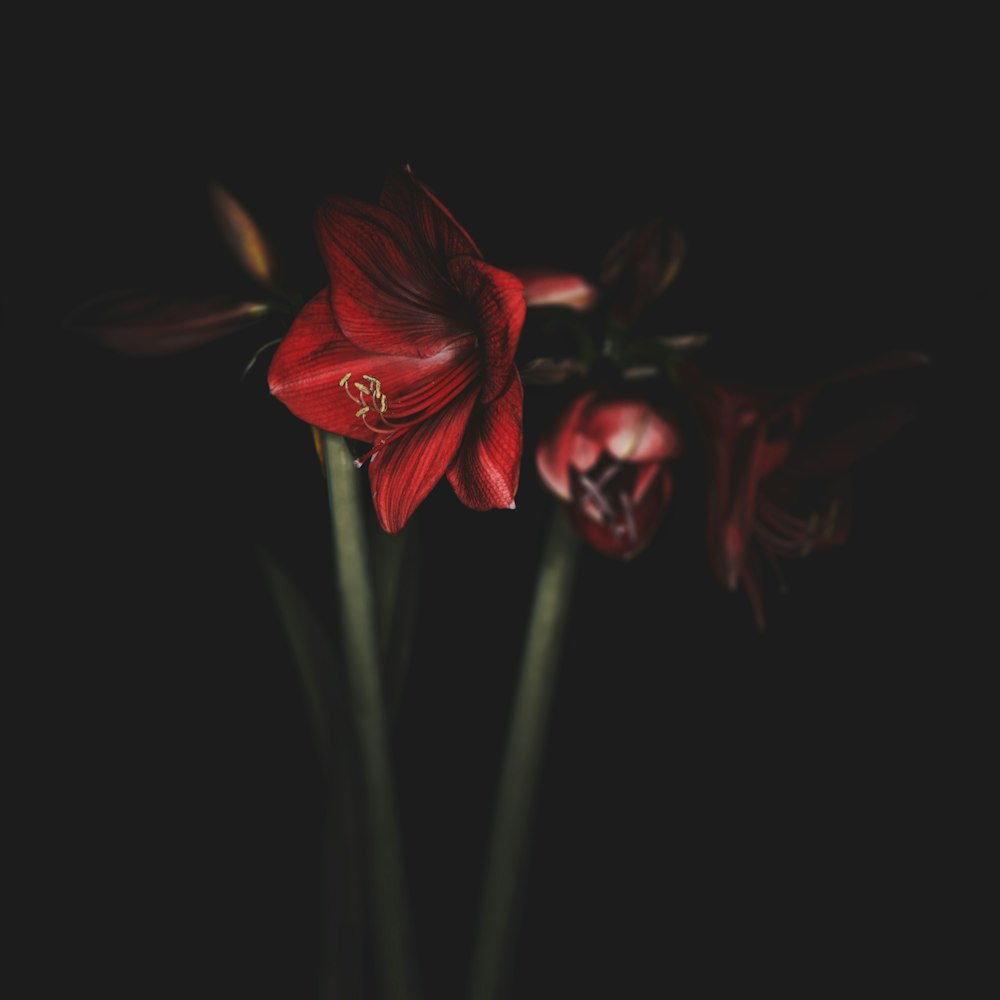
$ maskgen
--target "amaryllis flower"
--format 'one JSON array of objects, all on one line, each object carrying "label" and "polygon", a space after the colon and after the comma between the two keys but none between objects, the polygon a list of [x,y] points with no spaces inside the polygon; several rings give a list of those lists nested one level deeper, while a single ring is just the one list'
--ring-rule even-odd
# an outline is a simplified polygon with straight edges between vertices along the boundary
[{"label": "amaryllis flower", "polygon": [[854,415],[818,434],[806,435],[807,421],[820,395],[836,383],[861,375],[891,370],[925,362],[927,358],[911,352],[896,352],[880,360],[803,388],[783,391],[739,388],[715,382],[689,365],[681,365],[680,374],[704,426],[710,457],[707,532],[710,560],[716,577],[732,591],[742,584],[750,599],[758,629],[765,630],[761,582],[762,556],[779,573],[776,559],[805,556],[843,543],[848,535],[850,484],[845,474],[851,465],[886,439],[911,418],[909,412],[894,402],[884,401],[865,413]]},{"label": "amaryllis flower", "polygon": [[672,479],[668,461],[681,453],[681,436],[674,420],[643,400],[591,390],[577,398],[540,442],[536,455],[538,471],[549,489],[565,502],[571,522],[588,543],[609,555],[630,559],[648,544],[672,496]]},{"label": "amaryllis flower", "polygon": [[269,389],[301,419],[324,430],[369,443],[372,447],[355,464],[368,463],[373,500],[382,528],[397,533],[439,480],[445,476],[461,501],[476,510],[514,507],[521,458],[523,389],[513,361],[525,314],[523,287],[519,279],[485,262],[475,243],[441,203],[407,168],[389,177],[377,206],[340,196],[327,199],[317,215],[317,236],[329,277],[329,286],[307,303],[276,352],[269,370]]}]

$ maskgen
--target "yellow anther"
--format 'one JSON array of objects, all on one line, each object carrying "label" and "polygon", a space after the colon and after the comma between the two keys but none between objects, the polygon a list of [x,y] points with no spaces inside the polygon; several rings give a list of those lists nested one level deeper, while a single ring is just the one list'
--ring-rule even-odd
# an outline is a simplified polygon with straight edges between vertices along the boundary
[{"label": "yellow anther", "polygon": [[[348,372],[341,379],[339,384],[351,400],[359,404],[359,408],[356,412],[355,416],[362,419],[368,428],[378,434],[385,434],[390,432],[392,426],[387,418],[379,422],[381,426],[373,427],[364,420],[365,416],[374,409],[376,415],[385,414],[388,408],[389,401],[387,396],[382,391],[380,379],[373,375],[365,374],[358,377],[362,380],[353,382],[353,388],[358,391],[358,397],[354,396],[348,383],[352,374]],[[369,398],[366,403],[366,393]]]}]

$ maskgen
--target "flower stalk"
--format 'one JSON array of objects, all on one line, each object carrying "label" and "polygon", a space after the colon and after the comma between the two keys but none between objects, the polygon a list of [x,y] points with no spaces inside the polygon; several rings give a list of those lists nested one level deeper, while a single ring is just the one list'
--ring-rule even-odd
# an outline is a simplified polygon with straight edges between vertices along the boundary
[{"label": "flower stalk", "polygon": [[472,970],[471,1000],[501,1000],[508,986],[505,976],[511,952],[545,735],[571,593],[579,541],[560,509],[554,509],[537,581],[533,607],[527,633],[502,770],[482,896]]},{"label": "flower stalk", "polygon": [[369,894],[376,959],[382,996],[389,1000],[413,1000],[417,995],[412,944],[395,807],[388,733],[380,673],[374,599],[368,560],[365,519],[359,496],[359,477],[344,438],[324,432],[323,445],[331,519],[333,550],[340,601],[341,621],[349,703],[355,727],[368,841],[367,857]]}]

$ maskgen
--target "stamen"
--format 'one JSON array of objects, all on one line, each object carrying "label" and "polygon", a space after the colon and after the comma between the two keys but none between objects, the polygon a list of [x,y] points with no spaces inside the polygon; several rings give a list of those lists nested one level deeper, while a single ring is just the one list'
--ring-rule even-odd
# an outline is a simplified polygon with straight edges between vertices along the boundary
[{"label": "stamen", "polygon": [[608,480],[614,476],[620,469],[621,465],[617,463],[611,463],[602,473],[598,479],[596,485],[598,488],[602,488]]},{"label": "stamen", "polygon": [[408,428],[404,428],[397,433],[387,434],[376,443],[369,451],[359,458],[355,459],[353,463],[356,468],[360,469],[366,461],[370,459],[386,445],[401,434],[405,433]]},{"label": "stamen", "polygon": [[614,513],[600,489],[585,475],[579,474],[579,480],[581,484],[600,511],[605,520],[610,522],[614,520]]},{"label": "stamen", "polygon": [[[360,376],[360,381],[353,382],[353,388],[357,390],[357,397],[351,390],[351,372],[346,372],[338,383],[350,400],[358,405],[355,417],[360,418],[366,428],[372,433],[378,435],[388,434],[398,429],[398,425],[389,420],[385,415],[389,407],[389,397],[383,392],[381,381],[375,376],[364,374]],[[369,422],[366,415],[374,411],[373,416],[377,418],[375,425]]]},{"label": "stamen", "polygon": [[630,497],[623,491],[619,493],[619,501],[624,515],[625,525],[629,538],[630,542],[636,543],[638,539],[638,533]]}]

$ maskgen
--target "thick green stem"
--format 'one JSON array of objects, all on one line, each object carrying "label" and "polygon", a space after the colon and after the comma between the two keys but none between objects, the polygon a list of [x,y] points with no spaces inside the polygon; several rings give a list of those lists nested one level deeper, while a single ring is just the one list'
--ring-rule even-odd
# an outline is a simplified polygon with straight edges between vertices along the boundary
[{"label": "thick green stem", "polygon": [[294,664],[298,671],[328,791],[323,852],[323,931],[321,979],[323,1000],[359,1000],[363,995],[363,945],[365,938],[364,871],[357,861],[363,849],[359,828],[360,818],[357,759],[345,700],[342,665],[327,630],[302,591],[263,548],[258,548],[258,559],[288,641]]},{"label": "thick green stem", "polygon": [[376,602],[381,639],[380,647],[384,697],[390,730],[394,723],[401,703],[415,621],[418,595],[418,538],[416,532],[417,525],[412,522],[399,534],[389,534],[376,526],[372,543],[375,565]]},{"label": "thick green stem", "polygon": [[578,541],[560,509],[554,510],[537,582],[532,614],[526,639],[498,793],[491,844],[487,863],[472,971],[471,1000],[500,1000],[507,988],[505,974],[509,966],[546,727],[560,655],[561,643],[569,608]]},{"label": "thick green stem", "polygon": [[339,436],[323,433],[323,443],[331,518],[333,547],[341,609],[341,620],[349,701],[356,731],[368,836],[368,877],[377,971],[384,1000],[409,1000],[417,996],[411,933],[406,902],[401,851],[396,818],[388,736],[379,665],[379,649],[363,512],[359,495],[360,479],[345,441]]}]

